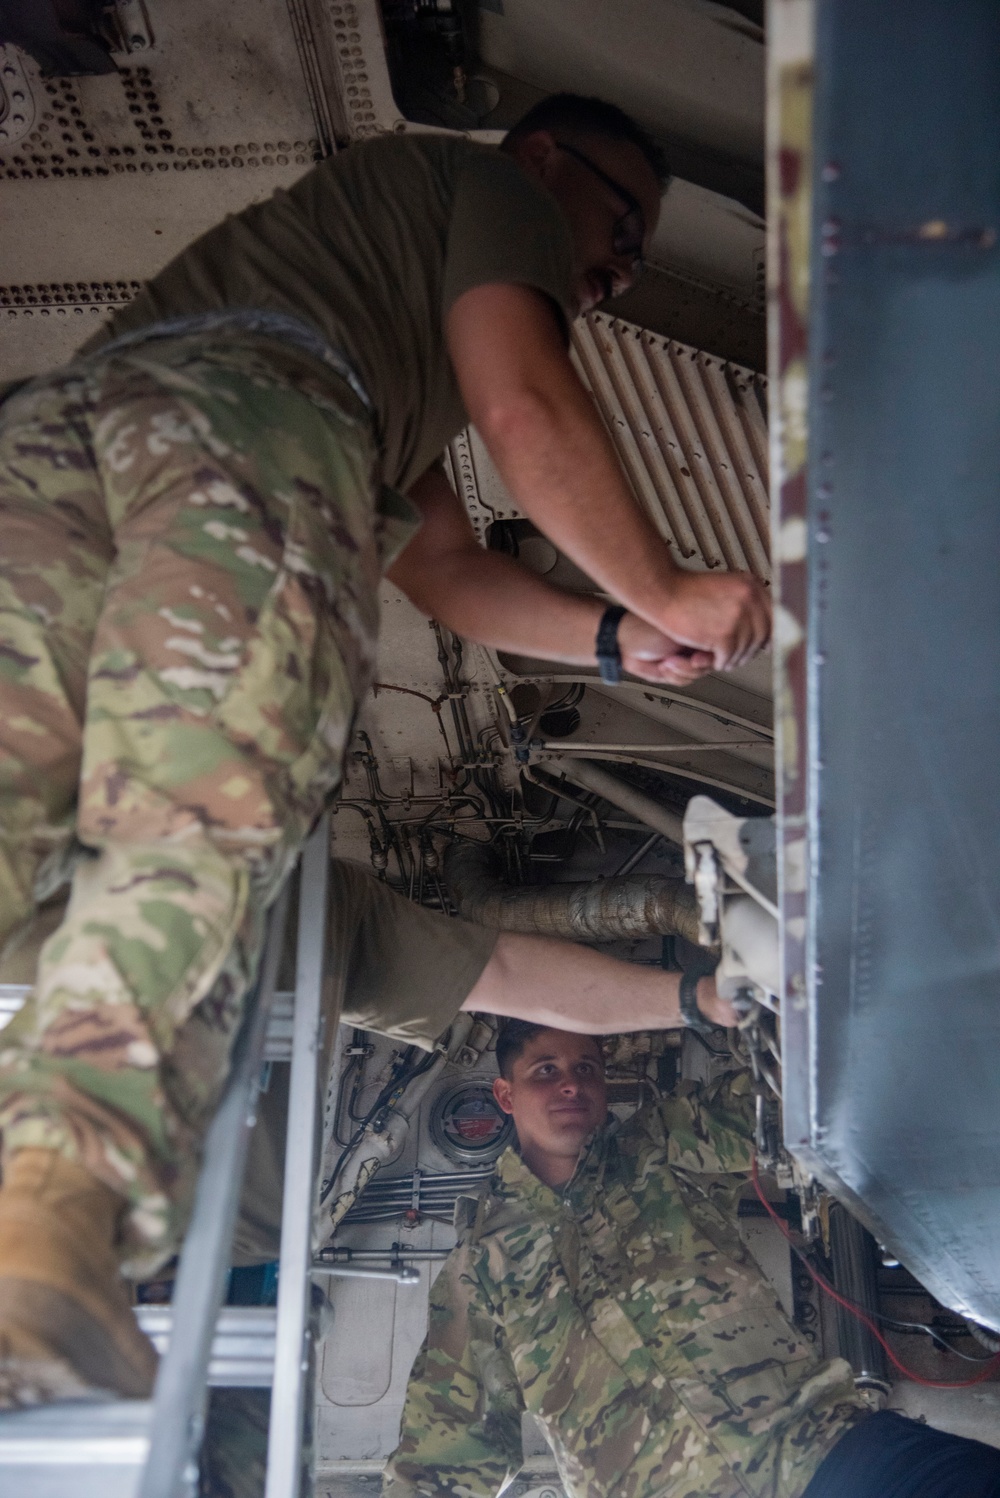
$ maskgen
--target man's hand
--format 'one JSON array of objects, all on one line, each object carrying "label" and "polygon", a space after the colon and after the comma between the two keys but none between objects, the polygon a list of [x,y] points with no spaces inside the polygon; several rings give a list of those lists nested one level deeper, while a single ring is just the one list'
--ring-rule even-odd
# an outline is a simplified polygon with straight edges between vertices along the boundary
[{"label": "man's hand", "polygon": [[[411,496],[423,515],[422,527],[392,565],[388,574],[417,607],[457,632],[494,648],[579,665],[594,666],[597,627],[605,606],[599,598],[558,589],[511,558],[481,548],[465,512],[439,467],[434,466],[412,487]],[[713,655],[678,643],[635,614],[626,614],[620,622],[618,636],[624,670],[652,683],[688,684],[712,668]]]},{"label": "man's hand", "polygon": [[731,1001],[718,996],[714,976],[707,976],[698,980],[696,987],[696,999],[699,1010],[706,1019],[718,1026],[728,1028],[735,1027],[738,1023],[738,1017]]},{"label": "man's hand", "polygon": [[[578,1033],[601,1034],[683,1027],[679,998],[680,974],[621,960],[574,942],[553,937],[504,931],[499,934],[494,951],[462,1006],[465,1011],[481,1011]],[[726,1028],[737,1024],[737,1016],[730,1001],[718,997],[714,977],[708,975],[698,980],[696,994],[699,1010],[710,1022]]]},{"label": "man's hand", "polygon": [[711,654],[714,669],[723,670],[745,663],[767,643],[772,625],[768,594],[756,580],[745,574],[695,574],[678,568],[669,545],[634,499],[610,439],[567,354],[559,321],[545,298],[531,287],[498,284],[476,287],[461,295],[447,314],[446,327],[449,351],[464,402],[518,508],[606,593],[684,647]]},{"label": "man's hand", "polygon": [[666,682],[681,686],[689,684],[713,669],[713,657],[710,652],[693,650],[664,634],[634,614],[626,614],[619,623],[618,638],[623,670],[650,682]]},{"label": "man's hand", "polygon": [[747,573],[721,573],[713,574],[677,571],[671,580],[668,600],[659,612],[658,621],[661,627],[681,645],[709,653],[714,670],[726,670],[746,663],[770,642],[772,610],[770,595],[759,581]]},{"label": "man's hand", "polygon": [[[410,495],[422,513],[423,525],[389,569],[389,576],[419,609],[461,634],[498,649],[577,665],[594,665],[597,627],[605,605],[593,595],[571,594],[554,586],[511,558],[481,548],[463,507],[436,464],[413,487]],[[618,638],[624,671],[649,682],[685,686],[722,663],[736,664],[751,655],[768,636],[770,620],[769,599],[754,579],[744,574],[704,575],[675,570],[668,576],[658,613],[678,620],[676,629],[666,631],[631,611],[619,623]],[[719,628],[726,632],[726,645],[717,644]]]}]

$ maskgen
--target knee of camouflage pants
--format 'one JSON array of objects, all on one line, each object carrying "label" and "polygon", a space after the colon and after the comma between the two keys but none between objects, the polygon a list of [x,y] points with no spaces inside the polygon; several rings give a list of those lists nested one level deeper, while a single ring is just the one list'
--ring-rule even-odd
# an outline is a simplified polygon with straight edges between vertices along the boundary
[{"label": "knee of camouflage pants", "polygon": [[[0,1119],[5,1151],[38,1144],[72,1154],[129,1199],[124,1252],[134,1272],[145,1272],[172,1251],[186,1216],[200,1139],[224,1079],[231,1041],[259,952],[264,912],[289,871],[313,821],[337,783],[356,703],[372,678],[381,562],[375,531],[375,454],[368,426],[276,375],[258,346],[218,351],[194,339],[75,365],[70,417],[67,373],[13,398],[0,438],[8,470],[36,461],[26,486],[46,496],[56,464],[35,458],[38,417],[32,401],[47,403],[48,427],[84,427],[90,466],[87,481],[98,495],[114,545],[87,654],[75,833],[88,854],[77,863],[67,915],[42,948],[34,1000],[0,1039]],[[184,1050],[183,1027],[197,1005],[201,1024],[218,1042]],[[28,497],[8,481],[5,498],[13,510]],[[35,611],[38,639],[47,641],[45,619]]]}]

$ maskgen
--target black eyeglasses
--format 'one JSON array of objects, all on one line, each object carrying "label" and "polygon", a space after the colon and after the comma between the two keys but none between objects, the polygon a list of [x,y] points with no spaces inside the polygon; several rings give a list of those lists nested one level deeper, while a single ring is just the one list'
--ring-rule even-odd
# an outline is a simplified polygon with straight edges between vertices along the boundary
[{"label": "black eyeglasses", "polygon": [[568,154],[587,168],[618,196],[626,206],[626,210],[614,223],[612,233],[612,246],[615,254],[631,260],[635,276],[641,271],[643,260],[643,249],[646,227],[644,214],[640,203],[630,191],[603,170],[587,155],[571,145],[556,140],[556,147]]}]

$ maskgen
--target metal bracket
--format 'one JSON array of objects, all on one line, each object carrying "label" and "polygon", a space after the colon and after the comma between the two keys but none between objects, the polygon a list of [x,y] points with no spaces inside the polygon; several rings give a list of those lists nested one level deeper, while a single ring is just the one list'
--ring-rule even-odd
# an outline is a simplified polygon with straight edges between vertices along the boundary
[{"label": "metal bracket", "polygon": [[779,921],[776,900],[777,872],[774,823],[772,817],[738,818],[702,794],[689,801],[684,818],[685,863],[687,880],[695,887],[699,908],[699,941],[704,945],[722,944],[722,956],[715,976],[721,996],[734,1000],[745,994],[769,1008],[776,1008],[780,982],[778,933]]},{"label": "metal bracket", "polygon": [[694,884],[699,910],[699,943],[703,946],[714,946],[718,943],[721,912],[720,881],[720,870],[715,849],[710,841],[696,843],[691,849],[691,859],[686,861],[689,866],[689,881]]},{"label": "metal bracket", "polygon": [[144,0],[112,0],[111,8],[113,12],[117,29],[121,39],[121,49],[127,53],[134,53],[148,50],[153,47],[154,39]]}]

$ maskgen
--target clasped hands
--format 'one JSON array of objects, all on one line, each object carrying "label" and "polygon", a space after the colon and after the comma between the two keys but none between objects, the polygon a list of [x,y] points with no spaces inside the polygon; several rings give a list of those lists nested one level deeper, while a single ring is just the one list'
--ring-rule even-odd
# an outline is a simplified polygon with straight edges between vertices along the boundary
[{"label": "clasped hands", "polygon": [[665,599],[644,612],[644,618],[631,612],[622,617],[618,634],[623,670],[648,681],[685,686],[712,670],[727,670],[745,664],[770,642],[772,618],[771,599],[765,586],[747,573],[674,572]]}]

